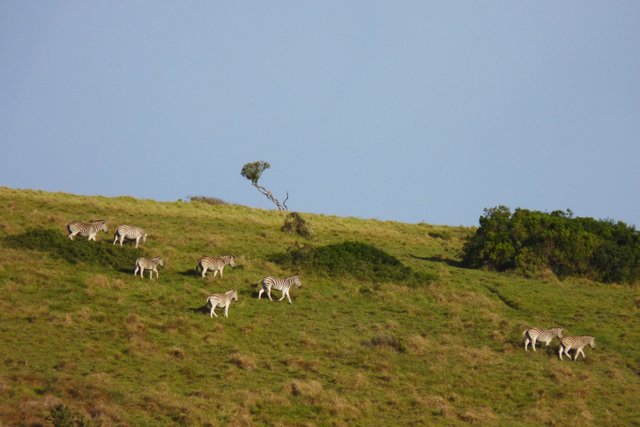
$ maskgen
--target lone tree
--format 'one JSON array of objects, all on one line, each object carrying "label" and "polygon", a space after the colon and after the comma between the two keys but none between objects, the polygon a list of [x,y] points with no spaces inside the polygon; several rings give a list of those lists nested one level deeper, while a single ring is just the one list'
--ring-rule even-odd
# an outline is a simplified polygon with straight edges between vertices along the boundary
[{"label": "lone tree", "polygon": [[254,187],[256,187],[260,193],[264,195],[277,206],[280,211],[288,211],[286,204],[289,196],[287,191],[285,200],[281,203],[278,199],[274,197],[272,193],[265,188],[258,184],[258,182],[262,174],[266,169],[270,168],[270,163],[262,161],[258,161],[256,162],[248,163],[244,165],[241,171],[241,175],[250,181]]}]

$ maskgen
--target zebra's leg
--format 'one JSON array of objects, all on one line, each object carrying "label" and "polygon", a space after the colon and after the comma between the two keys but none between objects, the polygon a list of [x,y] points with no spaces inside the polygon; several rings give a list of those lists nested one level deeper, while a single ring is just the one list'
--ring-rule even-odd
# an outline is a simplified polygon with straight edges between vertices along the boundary
[{"label": "zebra's leg", "polygon": [[570,358],[571,361],[572,358],[569,352],[571,348],[570,344],[569,346],[564,347],[564,354]]},{"label": "zebra's leg", "polygon": [[536,346],[535,348],[537,337],[536,338],[535,336],[531,338],[532,342],[532,347],[535,353],[536,350]]},{"label": "zebra's leg", "polygon": [[219,269],[220,273],[221,279],[223,278],[223,271],[224,267],[223,267]]},{"label": "zebra's leg", "polygon": [[228,311],[230,304],[230,303],[229,301],[225,307],[225,311],[224,316],[227,317],[228,317]]},{"label": "zebra's leg", "polygon": [[213,275],[214,279],[216,277],[219,270],[217,269],[215,270],[214,271],[214,277]]},{"label": "zebra's leg", "polygon": [[218,317],[216,313],[215,312],[215,305],[212,300],[212,306],[210,314],[211,314],[210,317],[213,318],[213,316]]},{"label": "zebra's leg", "polygon": [[528,351],[528,346],[530,342],[530,339],[527,337],[525,340],[525,351]]},{"label": "zebra's leg", "polygon": [[271,289],[270,285],[267,289],[267,294],[270,300],[273,301],[273,300],[271,296]]},{"label": "zebra's leg", "polygon": [[139,265],[136,265],[135,272],[134,270],[134,275],[138,275],[137,274],[139,270]]},{"label": "zebra's leg", "polygon": [[292,304],[291,297],[290,299],[289,288],[286,292],[286,295],[288,300],[290,304]]},{"label": "zebra's leg", "polygon": [[583,356],[583,359],[586,359],[586,356],[583,350],[583,348],[579,348],[576,354],[576,359],[577,357],[581,352]]},{"label": "zebra's leg", "polygon": [[122,248],[123,245],[123,241],[125,240],[125,236],[123,235],[119,237],[119,243]]},{"label": "zebra's leg", "polygon": [[136,237],[136,243],[135,248],[138,249],[138,246],[140,238],[138,237]]},{"label": "zebra's leg", "polygon": [[258,295],[258,299],[261,299],[261,296],[264,291],[264,290],[262,287],[259,291]]},{"label": "zebra's leg", "polygon": [[563,360],[562,356],[563,350],[564,350],[562,345],[560,345],[559,348],[558,354],[561,361]]},{"label": "zebra's leg", "polygon": [[208,268],[205,266],[203,266],[202,269],[202,278],[205,278],[206,272]]},{"label": "zebra's leg", "polygon": [[118,235],[116,234],[115,233],[114,238],[113,245],[115,245],[118,239]]},{"label": "zebra's leg", "polygon": [[285,290],[282,291],[282,295],[281,298],[277,301],[282,301],[285,297],[286,295],[287,297],[287,291]]}]

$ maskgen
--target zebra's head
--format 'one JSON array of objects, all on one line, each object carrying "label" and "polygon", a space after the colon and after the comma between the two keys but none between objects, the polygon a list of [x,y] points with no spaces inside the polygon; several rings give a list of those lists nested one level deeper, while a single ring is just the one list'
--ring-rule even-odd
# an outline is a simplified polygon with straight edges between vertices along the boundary
[{"label": "zebra's head", "polygon": [[595,349],[596,347],[595,341],[595,337],[589,337],[590,339],[589,338],[589,343],[588,343],[591,348]]},{"label": "zebra's head", "polygon": [[227,256],[225,259],[226,263],[230,265],[231,267],[235,267],[236,266],[235,261],[235,257],[233,256]]},{"label": "zebra's head", "polygon": [[162,266],[164,266],[163,261],[163,260],[162,256],[160,256],[153,259],[156,261],[157,265]]},{"label": "zebra's head", "polygon": [[550,330],[554,333],[554,335],[560,339],[563,338],[563,328],[554,328]]},{"label": "zebra's head", "polygon": [[294,283],[298,288],[302,287],[302,284],[300,279],[299,276],[294,276],[292,277],[293,281],[293,285]]},{"label": "zebra's head", "polygon": [[236,290],[233,290],[229,291],[230,296],[232,300],[237,301],[238,301],[237,291]]},{"label": "zebra's head", "polygon": [[96,220],[91,222],[94,224],[99,227],[98,230],[99,231],[101,230],[105,232],[108,232],[108,228],[106,224],[105,220]]}]

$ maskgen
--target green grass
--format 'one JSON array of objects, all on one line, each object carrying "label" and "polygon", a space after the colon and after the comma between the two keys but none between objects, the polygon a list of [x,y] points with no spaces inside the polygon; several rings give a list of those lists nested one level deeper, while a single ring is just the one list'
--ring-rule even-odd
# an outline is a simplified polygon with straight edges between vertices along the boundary
[{"label": "green grass", "polygon": [[[0,188],[0,425],[52,425],[52,417],[80,419],[96,425],[464,425],[640,425],[640,294],[637,286],[605,285],[584,281],[529,278],[458,268],[459,250],[471,229],[303,214],[315,233],[311,243],[280,231],[284,219],[281,213],[239,206],[94,197]],[[524,352],[520,333],[528,326],[563,326],[569,334],[595,334],[598,349],[586,349],[587,360],[559,362],[556,342],[535,352]],[[267,275],[284,276],[300,273],[304,287],[291,289],[293,304],[256,299],[259,280]],[[67,240],[65,225],[71,221],[105,217],[111,232],[98,234],[97,242]],[[203,255],[235,254],[239,266],[225,269],[224,279],[202,278],[195,273],[196,260]],[[115,226],[125,223],[141,226],[150,233],[144,248],[111,246]],[[210,318],[204,303],[208,294],[237,288],[240,300],[229,308],[229,318]],[[139,255],[165,257],[158,281],[133,277],[134,261]],[[309,248],[299,259],[278,258],[305,244]],[[410,280],[393,274],[409,270]]]}]

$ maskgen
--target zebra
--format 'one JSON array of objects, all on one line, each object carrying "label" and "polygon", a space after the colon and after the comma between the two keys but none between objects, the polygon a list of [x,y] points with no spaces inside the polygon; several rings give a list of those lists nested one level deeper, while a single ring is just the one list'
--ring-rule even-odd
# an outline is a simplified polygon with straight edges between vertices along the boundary
[{"label": "zebra", "polygon": [[143,229],[138,227],[126,225],[121,225],[116,228],[113,244],[115,245],[118,240],[119,240],[121,248],[125,239],[135,239],[136,243],[135,247],[137,248],[140,240],[144,246],[146,240],[147,234]]},{"label": "zebra", "polygon": [[154,272],[156,273],[156,278],[160,278],[157,270],[157,266],[163,266],[163,260],[161,256],[150,259],[141,257],[136,260],[136,267],[133,275],[137,275],[138,271],[140,271],[140,276],[143,277],[144,270],[146,269],[150,270],[150,278],[151,280]]},{"label": "zebra", "polygon": [[531,343],[534,351],[536,351],[535,344],[536,346],[536,341],[544,342],[546,347],[548,347],[553,338],[557,337],[560,339],[562,338],[563,330],[562,328],[541,329],[535,328],[529,328],[522,333],[522,336],[525,337],[525,350],[528,351],[528,344]]},{"label": "zebra", "polygon": [[278,279],[270,276],[265,278],[261,282],[261,288],[258,295],[258,299],[262,299],[261,298],[262,293],[266,290],[268,296],[271,301],[271,289],[273,288],[282,292],[282,297],[278,300],[281,301],[286,296],[290,304],[292,304],[289,292],[292,285],[296,285],[299,289],[302,285],[299,276],[294,276],[284,279]]},{"label": "zebra", "polygon": [[583,348],[587,345],[594,349],[596,348],[595,337],[591,336],[571,336],[569,337],[565,337],[560,340],[560,344],[558,353],[560,360],[563,360],[562,356],[563,352],[571,359],[569,351],[572,347],[576,349],[573,359],[574,362],[581,352],[585,360],[586,358]]},{"label": "zebra", "polygon": [[225,307],[224,316],[228,318],[228,310],[232,300],[237,302],[238,298],[236,290],[231,290],[221,294],[214,294],[209,296],[205,304],[210,303],[211,305],[210,317],[213,318],[214,316],[218,317],[215,311],[215,307]]},{"label": "zebra", "polygon": [[89,241],[92,240],[96,241],[96,234],[100,231],[108,232],[108,228],[104,220],[96,220],[86,223],[75,221],[70,223],[66,226],[69,232],[68,238],[73,241],[75,237],[78,233],[82,236],[87,236]]},{"label": "zebra", "polygon": [[230,265],[235,268],[235,260],[234,256],[230,256],[212,257],[204,256],[199,259],[196,267],[196,271],[202,270],[202,277],[204,278],[207,270],[214,270],[214,279],[219,271],[222,279],[225,265]]}]

